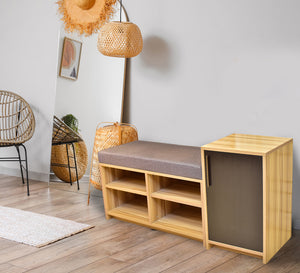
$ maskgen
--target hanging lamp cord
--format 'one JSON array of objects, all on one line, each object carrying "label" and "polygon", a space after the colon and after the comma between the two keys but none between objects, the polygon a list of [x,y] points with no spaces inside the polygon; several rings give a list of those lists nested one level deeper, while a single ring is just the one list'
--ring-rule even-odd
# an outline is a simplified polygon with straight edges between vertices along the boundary
[{"label": "hanging lamp cord", "polygon": [[123,5],[122,4],[122,0],[120,0],[120,23],[122,19],[122,9]]}]

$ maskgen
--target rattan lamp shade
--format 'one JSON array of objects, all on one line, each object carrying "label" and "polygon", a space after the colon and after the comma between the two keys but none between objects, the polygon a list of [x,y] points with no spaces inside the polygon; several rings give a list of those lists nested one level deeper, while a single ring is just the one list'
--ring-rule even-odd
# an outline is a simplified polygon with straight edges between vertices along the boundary
[{"label": "rattan lamp shade", "polygon": [[143,41],[142,37],[141,32],[137,25],[129,22],[110,22],[101,27],[98,38],[98,50],[104,55],[114,57],[120,57],[129,58],[137,56],[142,50],[143,46]]}]

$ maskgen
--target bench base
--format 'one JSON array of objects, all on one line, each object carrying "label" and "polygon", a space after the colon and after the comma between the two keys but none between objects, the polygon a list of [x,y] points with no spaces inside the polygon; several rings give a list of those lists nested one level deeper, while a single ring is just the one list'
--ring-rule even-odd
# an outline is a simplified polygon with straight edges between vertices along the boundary
[{"label": "bench base", "polygon": [[172,175],[125,167],[100,163],[100,168],[103,190],[103,196],[106,216],[108,219],[112,217],[126,221],[139,224],[150,228],[160,230],[182,236],[201,241],[205,238],[202,223],[203,207],[202,196],[205,191],[203,183],[203,180]]}]

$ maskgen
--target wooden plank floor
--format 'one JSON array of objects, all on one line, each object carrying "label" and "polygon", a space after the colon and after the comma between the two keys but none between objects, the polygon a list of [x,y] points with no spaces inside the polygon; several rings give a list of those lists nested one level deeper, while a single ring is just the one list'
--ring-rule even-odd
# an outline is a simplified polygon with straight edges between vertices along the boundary
[{"label": "wooden plank floor", "polygon": [[98,272],[102,273],[109,272],[166,272],[170,273],[177,272],[239,272],[257,272],[261,273],[270,272],[287,272],[300,273],[300,231],[295,231],[293,237],[272,260],[269,264],[263,265],[261,260],[216,248],[212,248],[208,251],[203,248],[202,243],[162,232],[151,230],[147,228],[113,219],[105,220],[101,192],[93,190],[90,206],[87,206],[87,183],[81,183],[81,191],[77,191],[76,184],[71,187],[65,183],[50,183],[50,187],[44,182],[30,181],[31,197],[26,196],[26,187],[21,184],[20,178],[0,175],[0,205],[17,208],[95,225],[95,228],[89,230],[41,248],[36,248],[0,238],[0,272],[45,272],[49,273],[70,272]]}]

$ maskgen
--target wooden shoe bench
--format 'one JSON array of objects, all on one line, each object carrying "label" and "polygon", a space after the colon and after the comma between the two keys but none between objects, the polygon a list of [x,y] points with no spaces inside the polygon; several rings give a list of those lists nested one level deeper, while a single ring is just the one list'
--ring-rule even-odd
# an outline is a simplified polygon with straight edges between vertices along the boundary
[{"label": "wooden shoe bench", "polygon": [[275,254],[291,237],[291,209],[292,187],[292,150],[293,144],[292,139],[288,138],[267,137],[237,134],[233,134],[201,147],[194,147],[141,141],[137,141],[107,149],[99,152],[100,169],[102,182],[105,211],[107,219],[112,217],[201,241],[207,249],[214,245],[262,258],[264,263],[268,262]]}]

